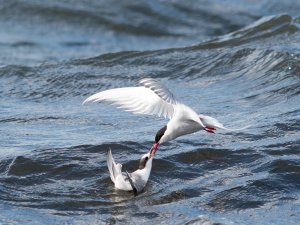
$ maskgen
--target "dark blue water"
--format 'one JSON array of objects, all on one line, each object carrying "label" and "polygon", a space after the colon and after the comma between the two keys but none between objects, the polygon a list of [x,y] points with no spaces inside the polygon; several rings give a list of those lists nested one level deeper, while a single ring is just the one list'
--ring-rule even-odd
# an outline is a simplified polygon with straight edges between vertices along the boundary
[{"label": "dark blue water", "polygon": [[[300,36],[300,1],[171,1],[70,1],[12,0],[0,2],[0,172],[0,223],[5,224],[227,224],[297,224],[300,220]],[[152,146],[156,132],[168,122],[164,119],[148,116],[134,115],[103,104],[81,105],[84,99],[95,92],[112,88],[137,85],[137,81],[144,77],[153,77],[165,84],[178,98],[198,112],[216,117],[227,127],[239,127],[251,124],[251,128],[237,132],[220,131],[215,134],[200,132],[182,137],[161,146],[154,160],[151,176],[144,192],[135,198],[132,193],[115,190],[110,178],[106,164],[106,150],[111,147],[117,161],[123,163],[130,172],[137,168],[139,158]]]}]

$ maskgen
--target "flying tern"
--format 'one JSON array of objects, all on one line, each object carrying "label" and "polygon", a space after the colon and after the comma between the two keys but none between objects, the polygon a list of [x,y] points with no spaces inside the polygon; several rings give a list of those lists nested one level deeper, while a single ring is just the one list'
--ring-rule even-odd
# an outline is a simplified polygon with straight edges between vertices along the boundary
[{"label": "flying tern", "polygon": [[139,81],[140,86],[136,87],[127,87],[111,89],[99,92],[87,98],[83,103],[84,104],[88,102],[99,102],[104,101],[116,105],[120,108],[137,114],[141,114],[162,116],[170,119],[166,126],[165,126],[158,131],[155,137],[155,142],[151,149],[151,154],[154,154],[158,148],[160,144],[174,139],[180,136],[196,132],[202,130],[212,133],[218,128],[232,131],[244,129],[248,127],[237,129],[229,129],[225,127],[216,119],[212,117],[196,113],[193,109],[177,100],[171,92],[165,86],[154,79],[150,78],[145,78]]},{"label": "flying tern", "polygon": [[136,195],[141,192],[144,188],[147,182],[151,172],[153,156],[151,153],[151,150],[146,154],[141,157],[139,164],[139,169],[138,169],[132,173],[124,172],[122,172],[122,164],[118,163],[115,162],[113,157],[112,154],[111,149],[109,149],[107,155],[107,165],[110,173],[110,177],[116,188],[122,190],[129,191],[133,191],[135,195]]}]

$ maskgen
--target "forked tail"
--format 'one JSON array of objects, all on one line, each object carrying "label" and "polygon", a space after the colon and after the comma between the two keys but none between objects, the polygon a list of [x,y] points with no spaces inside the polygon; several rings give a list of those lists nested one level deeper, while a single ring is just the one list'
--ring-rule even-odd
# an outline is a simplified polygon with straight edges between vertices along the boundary
[{"label": "forked tail", "polygon": [[201,121],[204,125],[207,132],[214,133],[214,130],[218,129],[216,128],[223,129],[229,131],[237,131],[249,128],[252,125],[248,125],[240,128],[228,128],[223,126],[225,125],[222,124],[216,119],[212,117],[200,114],[199,117]]}]

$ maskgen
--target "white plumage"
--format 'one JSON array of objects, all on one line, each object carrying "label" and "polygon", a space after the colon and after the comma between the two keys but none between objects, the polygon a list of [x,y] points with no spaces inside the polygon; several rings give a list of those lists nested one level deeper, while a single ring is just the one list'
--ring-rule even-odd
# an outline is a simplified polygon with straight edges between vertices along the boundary
[{"label": "white plumage", "polygon": [[[83,103],[84,104],[88,102],[95,102],[106,101],[116,105],[126,111],[130,111],[134,113],[141,114],[154,115],[172,118],[174,113],[174,105],[177,102],[161,87],[157,86],[152,86],[152,89],[143,86],[139,87],[133,87],[117,88],[104,91],[95,94],[86,99]],[[153,91],[153,89],[160,93],[162,97],[161,97]],[[141,81],[145,81],[145,79]]]},{"label": "white plumage", "polygon": [[143,155],[140,161],[139,169],[131,173],[126,172],[122,172],[122,164],[118,163],[116,163],[112,155],[111,149],[109,149],[107,155],[107,165],[110,173],[110,177],[116,188],[121,190],[130,191],[134,191],[135,195],[141,192],[145,186],[147,182],[151,172],[152,167],[152,163],[153,157],[151,156],[151,152],[150,150],[147,154]]},{"label": "white plumage", "polygon": [[[83,103],[92,102],[98,102],[105,101],[116,105],[120,108],[134,113],[141,114],[162,116],[170,119],[167,125],[156,133],[155,142],[152,148],[154,154],[159,144],[172,140],[180,136],[202,130],[212,133],[217,128],[233,131],[238,129],[229,129],[225,127],[217,120],[209,116],[199,115],[189,107],[178,101],[168,89],[157,81],[151,78],[146,78],[139,81],[142,86],[136,87],[128,87],[112,89],[97,93],[87,98]],[[240,129],[244,129],[248,127],[244,127]]]}]

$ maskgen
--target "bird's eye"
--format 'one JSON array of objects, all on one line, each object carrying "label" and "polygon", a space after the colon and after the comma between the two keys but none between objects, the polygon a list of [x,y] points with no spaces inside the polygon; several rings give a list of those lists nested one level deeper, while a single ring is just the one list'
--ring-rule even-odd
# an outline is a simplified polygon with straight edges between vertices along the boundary
[{"label": "bird's eye", "polygon": [[148,157],[145,157],[145,160],[148,161]]}]

